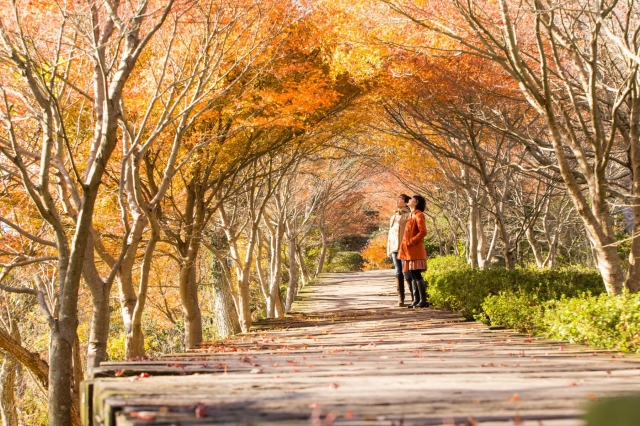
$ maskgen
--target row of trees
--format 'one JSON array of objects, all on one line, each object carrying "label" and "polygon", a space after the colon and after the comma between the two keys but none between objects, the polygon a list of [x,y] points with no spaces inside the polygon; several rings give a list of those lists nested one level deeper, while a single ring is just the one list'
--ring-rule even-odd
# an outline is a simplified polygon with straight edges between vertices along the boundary
[{"label": "row of trees", "polygon": [[[77,424],[77,391],[82,375],[106,359],[112,333],[111,299],[116,291],[124,330],[126,358],[145,355],[144,312],[167,303],[157,301],[153,283],[167,281],[176,289],[187,349],[203,341],[202,282],[214,273],[213,289],[218,335],[249,330],[260,299],[267,317],[278,317],[290,308],[298,287],[322,271],[330,242],[367,224],[365,190],[379,198],[386,183],[381,177],[368,187],[365,179],[384,169],[430,199],[432,228],[442,252],[463,252],[473,267],[485,268],[498,253],[510,269],[525,258],[525,245],[538,266],[553,266],[566,257],[577,263],[594,262],[611,294],[638,290],[640,269],[640,154],[639,5],[632,0],[590,1],[433,1],[307,2],[280,0],[158,0],[69,2],[13,0],[0,5],[0,192],[0,287],[5,295],[0,344],[6,354],[8,382],[14,359],[25,365],[49,395],[51,425]],[[26,299],[37,306],[50,336],[45,362],[22,342],[13,321]],[[76,330],[88,322],[85,352]],[[307,249],[317,245],[316,263],[305,262]]]},{"label": "row of trees", "polygon": [[509,269],[517,264],[522,241],[527,241],[537,266],[553,266],[557,263],[559,246],[563,255],[583,263],[587,255],[602,275],[609,294],[620,294],[625,288],[635,293],[639,288],[640,227],[639,180],[640,149],[639,4],[633,1],[477,1],[423,2],[384,0],[398,19],[375,34],[394,56],[377,67],[374,77],[386,83],[378,102],[387,121],[374,127],[411,143],[392,154],[392,158],[404,157],[406,164],[394,168],[397,176],[432,198],[435,231],[443,245],[452,247],[460,234],[464,235],[467,259],[473,267],[485,267],[498,251]]},{"label": "row of trees", "polygon": [[[256,302],[250,287],[257,284],[266,303],[266,317],[276,318],[288,311],[299,288],[323,270],[328,244],[350,227],[362,226],[359,175],[374,169],[346,141],[343,114],[361,92],[345,78],[329,78],[312,25],[304,20],[313,10],[297,2],[278,0],[197,1],[187,0],[116,2],[11,2],[0,6],[0,88],[0,179],[1,287],[9,315],[0,329],[0,346],[4,353],[2,406],[6,424],[18,424],[12,399],[17,360],[30,371],[40,387],[48,389],[49,421],[52,425],[79,424],[77,392],[84,374],[106,360],[111,328],[112,292],[117,291],[125,337],[125,357],[145,357],[143,318],[153,283],[167,270],[178,269],[175,281],[184,323],[184,348],[194,348],[204,341],[198,263],[213,257],[221,277],[215,284],[215,306],[219,337],[250,329]],[[50,334],[46,361],[22,344],[12,308],[18,300],[36,301]],[[91,304],[85,354],[77,333],[84,302]],[[316,266],[305,263],[305,250],[317,241],[320,250]],[[283,284],[287,286],[285,300],[280,297]]]}]

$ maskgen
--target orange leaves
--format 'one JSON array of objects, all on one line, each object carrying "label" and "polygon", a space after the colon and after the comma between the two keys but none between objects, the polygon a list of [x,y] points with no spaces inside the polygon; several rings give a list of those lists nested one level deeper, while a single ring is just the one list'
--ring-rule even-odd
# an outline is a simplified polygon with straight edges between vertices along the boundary
[{"label": "orange leaves", "polygon": [[365,269],[381,269],[383,266],[390,267],[389,259],[387,255],[387,233],[382,233],[368,241],[367,244],[361,253],[366,262]]}]

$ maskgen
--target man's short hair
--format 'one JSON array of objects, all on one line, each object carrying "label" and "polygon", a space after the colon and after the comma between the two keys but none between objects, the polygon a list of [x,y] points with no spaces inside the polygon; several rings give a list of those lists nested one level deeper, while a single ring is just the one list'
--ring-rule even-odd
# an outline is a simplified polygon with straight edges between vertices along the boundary
[{"label": "man's short hair", "polygon": [[405,194],[400,194],[399,197],[403,199],[405,203],[409,203],[408,202],[411,198],[411,197]]}]

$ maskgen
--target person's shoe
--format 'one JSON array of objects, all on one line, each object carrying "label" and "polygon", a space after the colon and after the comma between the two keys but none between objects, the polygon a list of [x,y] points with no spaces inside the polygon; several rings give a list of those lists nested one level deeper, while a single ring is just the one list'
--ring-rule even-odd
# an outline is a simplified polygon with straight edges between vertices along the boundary
[{"label": "person's shoe", "polygon": [[405,277],[401,276],[400,277],[396,277],[397,284],[398,302],[398,306],[400,307],[404,306],[405,292],[404,282],[404,278]]},{"label": "person's shoe", "polygon": [[409,291],[409,293],[411,296],[411,304],[413,304],[415,300],[414,293],[412,287],[412,280],[410,279],[406,279],[406,277],[405,276],[405,280],[407,283]]},{"label": "person's shoe", "polygon": [[416,306],[416,307],[421,308],[428,307],[429,305],[426,294],[426,285],[423,279],[421,279],[416,282],[417,289],[418,287],[419,297],[419,302]]},{"label": "person's shoe", "polygon": [[419,304],[420,301],[418,300],[414,300],[413,303],[407,306],[408,309],[412,309],[416,308]]}]

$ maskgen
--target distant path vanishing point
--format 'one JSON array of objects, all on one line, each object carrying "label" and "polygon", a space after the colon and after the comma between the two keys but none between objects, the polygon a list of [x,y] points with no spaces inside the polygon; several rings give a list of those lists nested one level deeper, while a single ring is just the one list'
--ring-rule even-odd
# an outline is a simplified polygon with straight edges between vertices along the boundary
[{"label": "distant path vanishing point", "polygon": [[431,308],[414,311],[397,307],[393,272],[389,270],[324,275],[315,283],[301,290],[291,315],[286,318],[257,322],[253,332],[205,345],[201,350],[139,362],[104,363],[94,378],[83,383],[82,407],[84,424],[129,426],[152,425],[265,424],[434,425],[461,424],[502,425],[517,424],[555,426],[583,425],[580,416],[584,405],[593,399],[628,391],[640,391],[640,357],[536,338],[507,330],[490,330],[486,325],[466,321],[458,314]]}]

